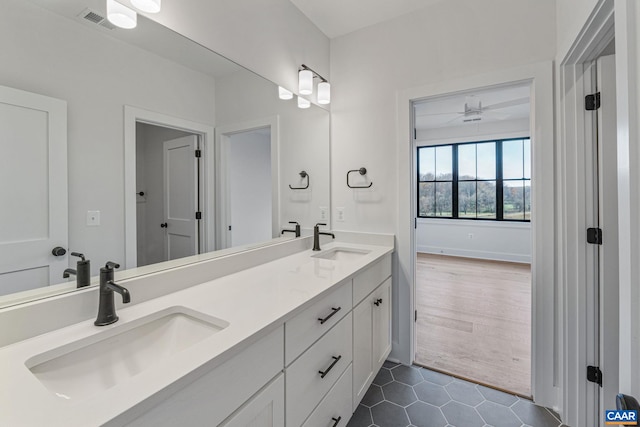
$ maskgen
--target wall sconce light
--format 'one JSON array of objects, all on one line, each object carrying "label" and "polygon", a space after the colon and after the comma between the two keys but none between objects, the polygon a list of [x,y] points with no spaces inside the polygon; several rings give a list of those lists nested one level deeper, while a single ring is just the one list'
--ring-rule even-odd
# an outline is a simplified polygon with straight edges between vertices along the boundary
[{"label": "wall sconce light", "polygon": [[115,26],[126,29],[131,29],[137,27],[137,13],[132,9],[114,0],[107,0],[107,19]]},{"label": "wall sconce light", "polygon": [[317,100],[319,104],[329,104],[330,102],[330,83],[326,81],[324,81],[318,84],[318,91]]},{"label": "wall sconce light", "polygon": [[302,109],[310,108],[311,104],[309,100],[306,99],[299,96],[298,97],[298,107]]},{"label": "wall sconce light", "polygon": [[303,64],[299,67],[299,93],[303,95],[311,95],[313,92],[313,78],[317,78],[321,81],[318,85],[318,104],[330,104],[330,84],[326,79],[310,68]]},{"label": "wall sconce light", "polygon": [[293,93],[286,89],[280,86],[279,87],[279,98],[283,100],[289,100],[293,98]]},{"label": "wall sconce light", "polygon": [[131,0],[132,5],[136,8],[144,12],[151,13],[156,13],[160,12],[161,8],[161,0]]},{"label": "wall sconce light", "polygon": [[308,69],[300,69],[299,72],[299,93],[303,95],[311,95],[313,92],[313,72]]}]

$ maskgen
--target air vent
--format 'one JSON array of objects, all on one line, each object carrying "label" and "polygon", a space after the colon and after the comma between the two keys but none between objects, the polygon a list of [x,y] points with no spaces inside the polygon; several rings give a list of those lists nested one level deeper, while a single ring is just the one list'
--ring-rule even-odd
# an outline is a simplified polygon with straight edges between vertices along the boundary
[{"label": "air vent", "polygon": [[77,16],[82,19],[107,29],[111,30],[115,29],[115,26],[109,22],[106,18],[99,14],[87,8],[85,9],[79,14]]},{"label": "air vent", "polygon": [[472,122],[481,121],[481,118],[479,117],[475,117],[477,118],[467,119],[463,119],[463,122],[468,123],[468,122]]}]

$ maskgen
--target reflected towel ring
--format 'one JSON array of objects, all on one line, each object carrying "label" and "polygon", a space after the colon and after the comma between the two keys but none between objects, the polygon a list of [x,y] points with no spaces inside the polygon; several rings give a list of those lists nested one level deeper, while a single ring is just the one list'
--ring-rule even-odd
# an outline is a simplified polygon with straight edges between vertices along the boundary
[{"label": "reflected towel ring", "polygon": [[307,178],[306,186],[302,187],[294,187],[290,185],[289,186],[290,189],[295,190],[301,190],[308,189],[310,184],[310,178],[309,174],[305,171],[304,170],[299,173],[301,179]]},{"label": "reflected towel ring", "polygon": [[366,175],[367,171],[367,169],[363,167],[359,169],[347,171],[347,185],[349,188],[356,189],[368,188],[372,187],[373,183],[371,181],[368,186],[354,186],[350,185],[349,180],[349,175],[354,172],[358,172],[362,176]]}]

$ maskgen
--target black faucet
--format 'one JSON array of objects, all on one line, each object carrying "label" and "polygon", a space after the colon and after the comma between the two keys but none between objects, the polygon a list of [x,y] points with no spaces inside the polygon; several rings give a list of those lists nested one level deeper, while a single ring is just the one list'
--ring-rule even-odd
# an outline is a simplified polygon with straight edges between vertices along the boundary
[{"label": "black faucet", "polygon": [[71,255],[81,258],[77,263],[77,269],[73,269],[69,268],[65,269],[63,273],[63,278],[67,278],[71,275],[76,275],[76,280],[77,288],[85,287],[90,285],[90,260],[86,260],[84,254],[76,252],[72,252]]},{"label": "black faucet", "polygon": [[333,233],[327,232],[320,232],[319,230],[319,226],[326,226],[326,223],[317,223],[314,227],[314,236],[313,251],[320,251],[319,236],[322,235],[326,235],[330,236],[335,239],[335,235]]},{"label": "black faucet", "polygon": [[294,230],[288,229],[283,229],[281,234],[282,234],[286,233],[284,232],[295,233],[295,238],[300,237],[301,233],[301,227],[299,223],[294,221],[289,221],[289,224],[295,224],[295,228]]},{"label": "black faucet", "polygon": [[107,261],[106,266],[100,269],[99,309],[97,318],[94,324],[97,326],[103,326],[111,324],[119,320],[116,314],[114,300],[114,291],[120,293],[125,304],[130,302],[130,295],[128,290],[114,282],[114,269],[119,268],[119,264]]}]

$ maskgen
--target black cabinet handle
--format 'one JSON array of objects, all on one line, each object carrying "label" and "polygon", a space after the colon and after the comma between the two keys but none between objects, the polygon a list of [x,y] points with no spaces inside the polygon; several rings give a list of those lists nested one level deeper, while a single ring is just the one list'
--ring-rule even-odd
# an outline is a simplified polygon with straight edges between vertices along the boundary
[{"label": "black cabinet handle", "polygon": [[341,307],[333,308],[332,306],[332,312],[324,318],[318,318],[318,322],[319,321],[321,325],[325,323],[326,322],[339,311],[341,310]]},{"label": "black cabinet handle", "polygon": [[336,427],[339,423],[340,422],[342,417],[340,415],[338,418],[332,417],[332,419],[334,422],[333,426],[331,427]]},{"label": "black cabinet handle", "polygon": [[168,226],[169,225],[165,222],[166,223],[161,223],[160,226],[162,228],[167,228]]},{"label": "black cabinet handle", "polygon": [[381,299],[382,298],[378,299],[373,303],[377,306],[378,306],[384,301]]},{"label": "black cabinet handle", "polygon": [[329,367],[324,371],[318,371],[319,375],[320,373],[321,378],[324,378],[333,368],[341,358],[341,355],[340,355],[336,357],[332,355],[333,361]]}]

